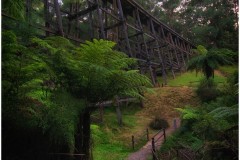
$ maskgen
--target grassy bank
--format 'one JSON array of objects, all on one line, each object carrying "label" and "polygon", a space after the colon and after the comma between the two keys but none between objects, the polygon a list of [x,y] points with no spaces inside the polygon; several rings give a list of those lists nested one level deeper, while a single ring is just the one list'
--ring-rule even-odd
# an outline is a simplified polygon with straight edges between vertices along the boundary
[{"label": "grassy bank", "polygon": [[[168,81],[167,85],[172,87],[187,86],[191,87],[195,87],[199,84],[200,80],[205,76],[201,73],[196,74],[196,72],[186,72],[181,74],[179,73],[176,74],[176,78],[174,79],[169,75]],[[220,84],[225,82],[226,81],[226,77],[217,73],[216,73],[214,78],[215,82]],[[163,82],[162,77],[159,77],[158,80],[159,83],[161,84]]]},{"label": "grassy bank", "polygon": [[[150,121],[148,117],[142,116],[140,120],[137,114],[141,109],[139,104],[135,103],[128,106],[122,106],[121,109],[123,117],[123,125],[120,127],[117,122],[116,112],[114,107],[106,107],[104,111],[104,119],[102,123],[93,123],[91,126],[92,135],[93,139],[93,152],[94,160],[120,160],[124,159],[131,153],[141,148],[146,142],[146,140],[138,143],[135,148],[135,150],[132,149],[131,137],[134,135],[136,140],[144,134],[147,127],[149,121]],[[100,114],[96,111],[96,112],[92,114],[96,117]],[[150,131],[151,133],[155,133],[154,131]],[[143,120],[146,123],[142,123]]]}]

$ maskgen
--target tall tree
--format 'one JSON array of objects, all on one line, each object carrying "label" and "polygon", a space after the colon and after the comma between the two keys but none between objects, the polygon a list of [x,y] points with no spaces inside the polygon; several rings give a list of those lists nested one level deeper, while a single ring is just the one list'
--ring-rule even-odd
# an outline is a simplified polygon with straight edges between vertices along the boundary
[{"label": "tall tree", "polygon": [[208,47],[213,46],[219,48],[227,48],[237,52],[238,44],[238,28],[235,8],[237,4],[232,1],[228,0],[221,0],[217,1],[213,0],[204,0],[202,1],[192,0],[185,3],[185,7],[183,12],[181,16],[184,21],[183,25],[188,29],[183,30],[184,34],[191,39],[194,43],[203,45]]}]

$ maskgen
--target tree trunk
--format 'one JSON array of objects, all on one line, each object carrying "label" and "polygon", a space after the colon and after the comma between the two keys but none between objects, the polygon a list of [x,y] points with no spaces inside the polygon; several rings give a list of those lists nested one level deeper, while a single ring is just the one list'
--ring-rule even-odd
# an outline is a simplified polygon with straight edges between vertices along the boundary
[{"label": "tree trunk", "polygon": [[[44,0],[44,11],[45,23],[45,27],[48,29],[50,29],[49,18],[50,17],[49,12],[49,4],[48,0]],[[50,35],[49,31],[47,31],[45,32],[46,36],[49,36]]]},{"label": "tree trunk", "polygon": [[83,113],[82,111],[79,115],[79,121],[77,127],[77,131],[75,135],[75,149],[74,153],[77,154],[85,154],[83,151],[83,144],[82,146],[83,142]]},{"label": "tree trunk", "polygon": [[120,105],[118,101],[118,98],[116,98],[116,105],[115,103],[116,107],[117,118],[119,126],[122,126],[122,116],[120,108]]},{"label": "tree trunk", "polygon": [[54,0],[54,6],[57,19],[57,25],[58,33],[60,36],[64,36],[62,23],[62,19],[59,5],[58,0]]},{"label": "tree trunk", "polygon": [[99,107],[100,117],[100,121],[103,122],[103,120],[104,108],[102,104],[101,103]]},{"label": "tree trunk", "polygon": [[87,108],[85,108],[83,115],[83,151],[85,155],[85,159],[88,160],[90,159],[90,137],[91,139],[90,132],[90,110],[87,106]]}]

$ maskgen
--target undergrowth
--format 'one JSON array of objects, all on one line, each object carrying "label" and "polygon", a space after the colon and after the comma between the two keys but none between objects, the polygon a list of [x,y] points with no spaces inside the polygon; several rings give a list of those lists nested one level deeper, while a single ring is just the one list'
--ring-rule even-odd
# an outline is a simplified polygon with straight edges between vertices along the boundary
[{"label": "undergrowth", "polygon": [[[131,131],[136,127],[138,127],[137,120],[138,117],[135,115],[140,109],[139,105],[137,104],[131,104],[128,106],[122,106],[121,109],[122,114],[123,118],[123,126],[119,127],[116,114],[115,107],[106,107],[104,111],[103,123],[95,123],[91,125],[91,129],[93,141],[93,154],[94,160],[122,160],[126,158],[129,154],[141,148],[146,142],[146,140],[139,141],[136,145],[134,150],[132,149],[131,136],[134,132],[135,131]],[[99,115],[97,111],[93,113],[95,117]]]}]

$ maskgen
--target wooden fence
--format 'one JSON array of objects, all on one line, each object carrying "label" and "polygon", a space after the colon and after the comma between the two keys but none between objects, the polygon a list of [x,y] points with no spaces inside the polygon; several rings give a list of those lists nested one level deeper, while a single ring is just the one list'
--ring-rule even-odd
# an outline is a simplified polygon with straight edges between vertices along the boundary
[{"label": "wooden fence", "polygon": [[[164,127],[163,129],[162,129],[155,134],[152,139],[152,154],[153,160],[159,160],[159,159],[156,152],[156,144],[160,139],[161,141],[162,136],[164,139],[164,143],[166,140],[166,135]],[[158,138],[154,138],[158,135],[161,134]]]},{"label": "wooden fence", "polygon": [[136,144],[137,144],[143,140],[145,139],[147,143],[148,140],[149,142],[149,131],[147,128],[146,131],[142,136],[139,136],[141,137],[137,139],[133,136],[135,135],[132,135],[132,149],[135,150],[135,148]]}]

